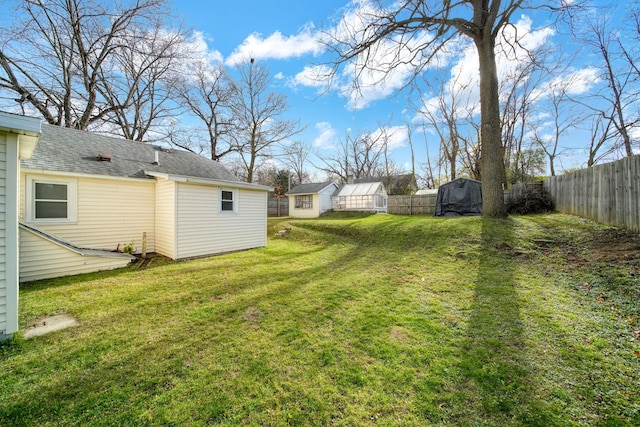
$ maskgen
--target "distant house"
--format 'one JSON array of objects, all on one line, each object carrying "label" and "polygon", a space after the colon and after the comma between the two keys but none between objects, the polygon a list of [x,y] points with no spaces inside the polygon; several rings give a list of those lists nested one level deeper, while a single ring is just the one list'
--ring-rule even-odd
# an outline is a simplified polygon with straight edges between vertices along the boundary
[{"label": "distant house", "polygon": [[18,292],[19,288],[18,227],[19,196],[18,192],[19,182],[19,164],[20,158],[30,157],[37,144],[41,131],[41,120],[7,113],[0,112],[0,236],[0,301],[0,340],[8,338],[18,330]]},{"label": "distant house", "polygon": [[289,198],[289,216],[296,218],[315,218],[332,208],[331,197],[338,188],[338,186],[335,182],[329,181],[327,182],[301,184],[293,188],[286,194]]},{"label": "distant house", "polygon": [[332,198],[332,205],[334,210],[339,211],[364,211],[387,212],[387,193],[382,182],[371,182],[373,183],[345,184],[336,192]]},{"label": "distant house", "polygon": [[19,206],[20,234],[20,281],[26,281],[119,267],[128,263],[131,257],[121,252],[125,247],[133,252],[155,252],[173,259],[189,258],[252,248],[266,245],[267,187],[241,182],[219,163],[193,153],[65,128],[43,124],[41,137],[32,157],[21,161]]},{"label": "distant house", "polygon": [[415,175],[411,174],[402,174],[398,175],[394,175],[378,177],[358,178],[353,179],[353,184],[382,182],[388,195],[410,195],[415,193],[418,189],[418,187]]}]

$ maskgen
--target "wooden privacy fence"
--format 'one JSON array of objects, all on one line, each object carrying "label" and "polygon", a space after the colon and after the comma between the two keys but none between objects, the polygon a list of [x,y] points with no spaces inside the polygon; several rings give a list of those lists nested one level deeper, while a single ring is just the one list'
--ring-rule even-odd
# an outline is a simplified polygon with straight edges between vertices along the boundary
[{"label": "wooden privacy fence", "polygon": [[273,197],[269,197],[267,206],[268,210],[268,216],[277,217],[289,216],[289,197],[279,198]]},{"label": "wooden privacy fence", "polygon": [[615,162],[600,165],[547,179],[544,183],[545,188],[549,191],[558,211],[589,218],[602,223],[626,228],[636,232],[640,231],[640,156],[631,156]]},{"label": "wooden privacy fence", "polygon": [[433,215],[435,211],[436,200],[437,194],[430,194],[428,195],[399,195],[389,196],[387,202],[387,212],[390,214],[405,215],[428,214]]}]

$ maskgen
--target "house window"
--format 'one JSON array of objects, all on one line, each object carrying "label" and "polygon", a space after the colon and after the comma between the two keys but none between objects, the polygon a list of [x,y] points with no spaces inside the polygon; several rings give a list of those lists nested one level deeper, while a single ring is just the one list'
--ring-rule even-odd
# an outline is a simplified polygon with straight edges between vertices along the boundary
[{"label": "house window", "polygon": [[32,177],[27,177],[27,191],[26,198],[27,204],[26,215],[29,220],[43,222],[74,222],[76,219],[76,191],[77,185],[75,180],[53,179],[39,179]]},{"label": "house window", "polygon": [[298,195],[300,196],[295,196],[295,208],[298,209],[312,209],[313,207],[313,195]]},{"label": "house window", "polygon": [[236,195],[234,190],[230,190],[222,189],[220,192],[220,212],[236,212]]}]

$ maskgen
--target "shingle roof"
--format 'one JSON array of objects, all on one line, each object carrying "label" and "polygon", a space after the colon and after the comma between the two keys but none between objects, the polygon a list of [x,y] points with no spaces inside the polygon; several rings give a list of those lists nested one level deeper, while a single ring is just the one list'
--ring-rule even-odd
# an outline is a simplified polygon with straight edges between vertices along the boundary
[{"label": "shingle roof", "polygon": [[301,184],[293,188],[287,192],[287,195],[304,194],[314,194],[319,192],[330,185],[335,183],[332,181],[326,181],[328,182],[317,183],[313,183]]},{"label": "shingle roof", "polygon": [[[147,178],[144,171],[223,181],[240,181],[221,164],[191,152],[164,148],[144,143],[56,126],[43,124],[41,137],[31,159],[22,159],[21,164],[22,168],[120,177]],[[111,155],[111,161],[98,161],[98,154]],[[159,164],[154,164],[156,151],[158,155]]]}]

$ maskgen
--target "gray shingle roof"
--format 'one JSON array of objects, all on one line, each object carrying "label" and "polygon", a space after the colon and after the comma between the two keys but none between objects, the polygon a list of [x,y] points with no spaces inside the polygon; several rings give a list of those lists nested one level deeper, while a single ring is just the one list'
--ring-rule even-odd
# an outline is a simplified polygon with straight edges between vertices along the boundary
[{"label": "gray shingle roof", "polygon": [[[119,177],[146,178],[145,171],[224,181],[240,181],[219,163],[196,154],[180,150],[169,150],[156,146],[124,139],[45,124],[43,124],[41,137],[31,159],[23,159],[20,164],[23,168],[97,175],[103,175]],[[98,161],[98,154],[111,155],[111,161]],[[156,151],[158,153],[159,165],[154,165]]]},{"label": "gray shingle roof", "polygon": [[293,188],[287,192],[287,195],[304,194],[312,194],[317,193],[333,183],[333,181],[326,181],[328,182],[317,183],[313,183],[301,184]]}]

